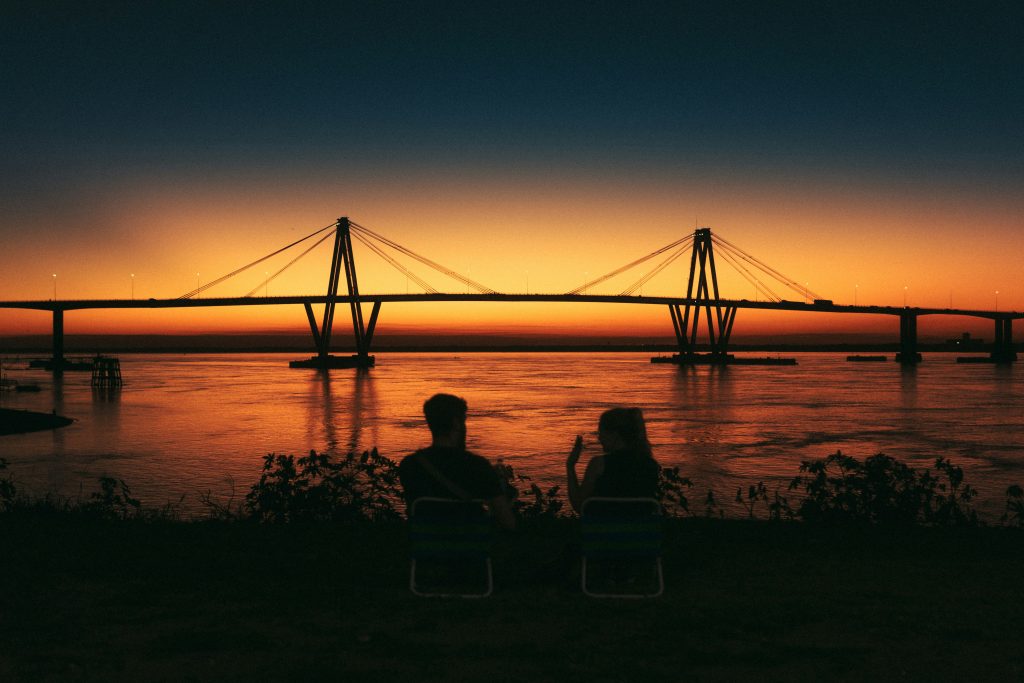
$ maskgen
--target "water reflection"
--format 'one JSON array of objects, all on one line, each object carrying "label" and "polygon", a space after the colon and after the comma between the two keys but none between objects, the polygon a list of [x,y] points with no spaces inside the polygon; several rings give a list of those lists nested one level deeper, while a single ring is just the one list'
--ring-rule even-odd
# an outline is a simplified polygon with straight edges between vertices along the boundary
[{"label": "water reflection", "polygon": [[900,364],[900,380],[901,402],[904,411],[912,411],[918,408],[918,367],[916,364],[904,365]]},{"label": "water reflection", "polygon": [[[376,438],[375,429],[368,440],[364,439],[364,430],[378,410],[375,384],[369,369],[360,368],[353,371],[346,371],[346,377],[332,377],[330,370],[320,370],[311,376],[310,389],[310,399],[308,403],[308,433],[311,444],[323,443],[320,447],[332,454],[341,455],[369,448],[366,444],[374,444]],[[344,391],[345,387],[351,388],[347,400],[339,400],[334,391]],[[346,421],[348,426],[341,427]]]},{"label": "water reflection", "polygon": [[680,366],[672,377],[670,419],[668,430],[671,438],[662,458],[680,461],[692,476],[705,481],[719,477],[725,464],[721,457],[728,441],[728,432],[735,428],[736,384],[730,380],[729,368],[714,366]]},{"label": "water reflection", "polygon": [[118,448],[121,434],[121,391],[119,387],[92,387],[91,419],[94,426],[94,447],[97,452],[108,450],[115,453]]},{"label": "water reflection", "polygon": [[[63,428],[50,430],[54,455],[46,472],[48,489],[52,491],[59,491],[63,489],[67,472],[67,468],[64,461],[66,430],[74,427],[75,425]],[[52,377],[53,405],[53,412],[59,415],[65,415],[65,383],[64,374],[60,372],[53,372]]]}]

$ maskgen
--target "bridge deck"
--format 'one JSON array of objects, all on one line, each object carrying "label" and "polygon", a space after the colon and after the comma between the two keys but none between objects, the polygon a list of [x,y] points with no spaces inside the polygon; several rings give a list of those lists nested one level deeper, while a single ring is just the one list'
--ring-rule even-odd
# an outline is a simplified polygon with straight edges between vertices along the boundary
[{"label": "bridge deck", "polygon": [[[438,293],[434,294],[361,294],[358,300],[364,303],[453,302],[521,302],[552,303],[556,302],[661,305],[691,305],[733,307],[740,309],[778,310],[826,313],[898,315],[909,313],[916,315],[949,315],[1011,320],[1024,318],[1024,312],[943,308],[843,305],[786,301],[776,302],[723,299],[705,301],[676,297],[571,294],[463,294]],[[249,306],[327,303],[326,295],[292,295],[264,297],[222,297],[179,299],[119,299],[0,301],[0,308],[41,310],[134,309]],[[350,303],[351,297],[339,294],[335,299],[336,303]]]}]

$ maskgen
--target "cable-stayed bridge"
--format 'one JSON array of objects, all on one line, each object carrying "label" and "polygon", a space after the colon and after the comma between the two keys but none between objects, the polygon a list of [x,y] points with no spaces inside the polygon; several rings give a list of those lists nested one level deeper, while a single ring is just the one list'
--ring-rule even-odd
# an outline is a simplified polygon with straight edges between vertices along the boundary
[{"label": "cable-stayed bridge", "polygon": [[[1024,317],[1024,313],[964,309],[849,305],[836,305],[733,244],[703,228],[562,294],[501,293],[417,253],[345,217],[327,226],[173,299],[123,299],[0,301],[0,308],[51,310],[53,317],[53,351],[51,367],[58,371],[64,366],[64,313],[70,310],[291,305],[303,305],[317,354],[308,360],[292,362],[294,367],[369,367],[375,363],[370,348],[383,303],[452,301],[605,303],[667,306],[679,350],[670,361],[681,364],[727,364],[735,360],[728,349],[738,310],[749,309],[898,316],[900,350],[895,359],[904,364],[915,364],[922,358],[917,350],[917,318],[926,315],[954,315],[992,319],[996,334],[987,361],[1012,362],[1017,358],[1012,336],[1012,321]],[[325,295],[258,296],[258,292],[332,237],[335,242]],[[360,294],[353,248],[353,238],[423,290],[421,294]],[[285,253],[296,255],[243,296],[199,297],[209,290]],[[686,292],[678,296],[642,296],[643,286],[687,253],[691,259]],[[720,293],[716,255],[753,286],[757,300],[724,298]],[[332,356],[335,311],[338,303],[349,308],[356,353],[350,356]],[[403,257],[465,286],[466,293],[442,293],[401,261]],[[592,294],[593,288],[642,268],[648,269],[617,294]],[[312,305],[324,304],[318,320]],[[364,316],[364,304],[372,306],[368,318]]]}]

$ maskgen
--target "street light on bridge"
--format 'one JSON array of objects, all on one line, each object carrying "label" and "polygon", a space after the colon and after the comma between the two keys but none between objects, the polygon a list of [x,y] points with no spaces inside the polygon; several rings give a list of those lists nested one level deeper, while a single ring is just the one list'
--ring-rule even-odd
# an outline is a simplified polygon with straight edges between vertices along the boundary
[{"label": "street light on bridge", "polygon": [[908,287],[904,285],[904,299],[903,303],[905,309],[907,306],[907,293]]},{"label": "street light on bridge", "polygon": [[134,300],[134,283],[135,275],[136,274],[132,273],[130,274],[131,280],[131,299]]},{"label": "street light on bridge", "polygon": [[995,311],[998,312],[999,310],[999,292],[997,289],[995,292]]},{"label": "street light on bridge", "polygon": [[53,280],[53,300],[56,301],[57,299],[57,274],[53,272],[52,276]]}]

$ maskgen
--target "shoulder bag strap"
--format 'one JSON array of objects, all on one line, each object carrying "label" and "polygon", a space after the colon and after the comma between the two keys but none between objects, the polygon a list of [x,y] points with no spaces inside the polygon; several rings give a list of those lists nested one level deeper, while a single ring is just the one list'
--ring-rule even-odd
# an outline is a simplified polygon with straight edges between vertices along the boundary
[{"label": "shoulder bag strap", "polygon": [[420,455],[415,459],[430,476],[456,498],[460,500],[470,500],[472,497],[462,488],[441,473],[424,455]]}]

